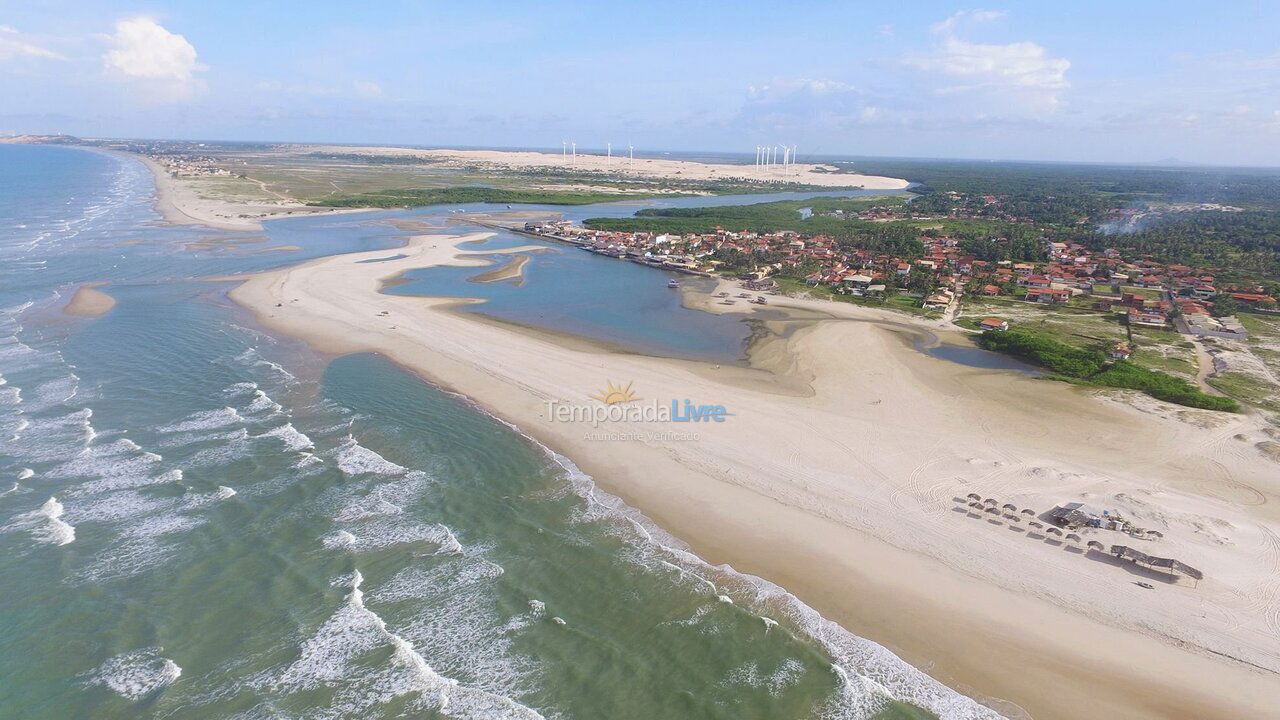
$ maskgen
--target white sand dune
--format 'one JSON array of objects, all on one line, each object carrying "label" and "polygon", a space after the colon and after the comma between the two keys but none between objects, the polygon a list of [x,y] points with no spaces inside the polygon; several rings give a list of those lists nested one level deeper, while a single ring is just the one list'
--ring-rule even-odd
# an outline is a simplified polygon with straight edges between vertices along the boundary
[{"label": "white sand dune", "polygon": [[[707,559],[771,580],[856,634],[878,641],[937,678],[968,693],[1004,699],[1040,718],[1265,717],[1280,705],[1280,467],[1234,436],[1262,436],[1254,418],[1171,408],[1155,402],[1121,403],[1089,396],[1067,386],[953,364],[913,351],[898,331],[868,321],[904,320],[844,304],[778,298],[769,307],[831,318],[757,346],[750,369],[604,351],[455,312],[445,300],[379,294],[381,282],[407,269],[446,264],[485,265],[456,247],[472,237],[422,236],[411,239],[399,259],[361,263],[388,251],[344,254],[254,276],[230,294],[267,325],[331,352],[379,352],[431,380],[469,397],[564,455]],[[1085,536],[1177,558],[1206,571],[1200,586],[1168,583],[968,513],[954,500],[971,492],[1041,511],[1078,499],[1117,509],[1166,537],[1147,543],[1107,530]],[[721,424],[611,423],[602,431],[697,432],[697,441],[593,442],[582,425],[550,421],[547,401],[585,402],[608,381],[630,382],[644,399],[724,404],[734,415]]]}]

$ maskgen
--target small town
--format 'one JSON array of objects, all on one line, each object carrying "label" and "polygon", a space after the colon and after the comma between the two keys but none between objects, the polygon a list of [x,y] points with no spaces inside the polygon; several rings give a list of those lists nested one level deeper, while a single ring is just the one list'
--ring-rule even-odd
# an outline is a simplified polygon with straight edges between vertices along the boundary
[{"label": "small town", "polygon": [[[1096,253],[1077,243],[1043,240],[1048,262],[985,261],[960,252],[958,238],[926,231],[918,238],[925,250],[922,257],[911,258],[841,247],[834,238],[783,231],[772,233],[738,232],[721,229],[703,235],[593,230],[564,221],[527,223],[524,232],[570,243],[592,252],[676,271],[708,276],[730,274],[750,283],[753,290],[773,290],[802,277],[803,284],[853,299],[908,298],[918,309],[954,319],[964,297],[1004,298],[1048,306],[1076,307],[1122,313],[1131,327],[1170,328],[1191,336],[1243,339],[1249,334],[1234,314],[1236,309],[1275,311],[1278,303],[1259,286],[1219,285],[1211,271],[1182,264],[1167,264],[1143,257],[1125,257],[1115,248]],[[761,258],[746,269],[724,262],[728,256]],[[864,219],[887,214],[881,209],[870,209]]]}]

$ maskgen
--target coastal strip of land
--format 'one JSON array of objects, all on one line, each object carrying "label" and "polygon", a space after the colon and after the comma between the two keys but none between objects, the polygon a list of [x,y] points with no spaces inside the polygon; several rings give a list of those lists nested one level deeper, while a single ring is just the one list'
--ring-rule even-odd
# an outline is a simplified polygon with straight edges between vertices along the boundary
[{"label": "coastal strip of land", "polygon": [[154,178],[156,191],[155,208],[167,222],[177,225],[197,225],[228,231],[262,231],[262,220],[282,217],[353,212],[362,209],[314,207],[285,198],[273,203],[247,202],[213,192],[196,184],[192,179],[173,176],[165,167],[146,155],[134,153],[118,153],[140,160],[151,172]]},{"label": "coastal strip of land", "polygon": [[762,166],[744,164],[699,162],[668,157],[628,157],[583,152],[570,154],[532,151],[435,149],[359,146],[293,146],[290,152],[340,154],[352,156],[416,158],[437,163],[443,167],[474,168],[504,172],[568,171],[614,177],[707,182],[736,181],[763,184],[798,184],[823,188],[905,189],[910,183],[903,179],[846,172],[833,165],[808,163]]},{"label": "coastal strip of land", "polygon": [[484,283],[510,281],[515,280],[518,284],[523,278],[524,269],[530,258],[528,255],[521,255],[513,258],[507,262],[489,271],[477,275],[470,278],[471,282]]},{"label": "coastal strip of land", "polygon": [[[250,277],[229,294],[267,327],[333,353],[376,352],[468,398],[576,462],[607,490],[620,496],[708,560],[771,580],[849,631],[884,645],[939,680],[1017,717],[1021,709],[1037,718],[1263,717],[1280,702],[1280,625],[1271,609],[1280,594],[1280,505],[1274,464],[1243,448],[1261,431],[1253,417],[1107,402],[1066,386],[950,364],[913,351],[902,337],[901,316],[828,301],[776,298],[767,307],[819,317],[798,331],[760,343],[746,368],[608,352],[452,311],[453,300],[379,294],[384,281],[416,268],[444,265],[484,267],[490,262],[459,246],[477,236],[413,237],[389,259],[387,249],[328,257]],[[1206,570],[1199,584],[1165,582],[1130,567],[966,509],[968,493],[1043,512],[1068,499],[1097,499],[1164,533],[1162,541],[1141,548]],[[711,403],[733,413],[721,423],[686,425],[636,419],[592,425],[557,421],[549,403],[584,403],[610,381],[630,383],[646,401]],[[898,694],[930,705],[929,691],[880,677]],[[960,711],[932,705],[945,717]],[[672,438],[672,429],[697,436]]]},{"label": "coastal strip of land", "polygon": [[89,283],[80,286],[65,307],[64,312],[69,315],[84,317],[98,317],[110,311],[116,305],[116,299],[97,288],[104,283]]}]

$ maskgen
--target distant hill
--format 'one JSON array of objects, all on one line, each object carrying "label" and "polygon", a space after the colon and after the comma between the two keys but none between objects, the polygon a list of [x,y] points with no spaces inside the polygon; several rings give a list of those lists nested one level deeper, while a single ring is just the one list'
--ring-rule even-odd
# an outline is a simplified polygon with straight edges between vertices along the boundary
[{"label": "distant hill", "polygon": [[20,135],[5,137],[0,137],[0,144],[77,144],[81,143],[81,139],[74,136],[57,134],[59,135]]}]

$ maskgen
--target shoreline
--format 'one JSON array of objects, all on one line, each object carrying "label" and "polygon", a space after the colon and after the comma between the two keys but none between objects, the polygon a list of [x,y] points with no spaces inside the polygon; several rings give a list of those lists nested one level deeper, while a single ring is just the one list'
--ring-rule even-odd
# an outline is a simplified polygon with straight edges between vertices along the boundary
[{"label": "shoreline", "polygon": [[[1112,461],[1067,449],[1070,432],[1027,433],[1027,410],[1046,397],[1069,414],[1132,431],[1146,423],[1162,423],[1170,438],[1134,462],[1164,469],[1170,451],[1193,432],[1177,423],[1110,406],[1067,388],[1047,389],[986,370],[945,368],[863,323],[819,322],[761,349],[752,368],[709,367],[700,362],[576,351],[531,334],[447,312],[443,299],[377,295],[378,281],[411,268],[439,264],[481,265],[456,246],[474,237],[418,236],[407,244],[401,260],[359,265],[386,250],[324,258],[251,277],[229,294],[270,329],[298,338],[327,353],[377,352],[472,401],[578,465],[602,487],[687,544],[709,563],[724,563],[777,584],[849,631],[880,643],[955,688],[1006,699],[1040,718],[1075,717],[1080,696],[1096,711],[1151,718],[1188,713],[1207,718],[1260,714],[1265,703],[1280,700],[1275,674],[1209,655],[1233,653],[1176,634],[1205,596],[1170,590],[1167,616],[1119,627],[1098,617],[1138,616],[1151,597],[1116,588],[1112,606],[1093,608],[1087,601],[1095,582],[1122,583],[1128,575],[1113,566],[1047,554],[1032,541],[949,512],[947,495],[1010,472],[943,446],[948,432],[963,436],[965,428],[935,421],[972,402],[990,410],[1001,403],[984,403],[985,393],[1005,391],[1031,405],[982,424],[982,433],[949,442],[1012,460],[1001,446],[1009,434],[1049,458],[1059,451],[1079,463]],[[732,427],[692,448],[589,442],[578,431],[549,423],[542,409],[547,399],[584,396],[595,377],[636,378],[649,397],[662,389],[730,400],[735,408],[750,408]],[[1060,479],[1008,483],[1020,505],[1035,500],[1027,488],[1065,500]],[[830,307],[813,300],[787,299],[786,307],[869,320],[874,310]],[[952,479],[936,489],[914,483],[921,470]],[[798,398],[780,379],[811,386],[814,395]],[[842,470],[853,458],[865,476],[852,484]],[[397,328],[375,327],[374,314],[384,308]],[[848,417],[848,402],[861,404],[870,417]],[[1007,462],[1035,478],[1035,461]],[[276,308],[286,289],[300,301]],[[872,443],[875,448],[855,448],[841,436]],[[1179,503],[1196,501],[1184,488],[1176,488]],[[906,473],[899,459],[925,461]],[[1255,485],[1262,482],[1252,464],[1243,464]],[[885,511],[902,513],[897,522],[884,523]],[[871,351],[844,357],[849,345]],[[878,438],[887,427],[901,436]],[[1228,686],[1240,697],[1219,697]],[[785,430],[799,423],[801,436]]]},{"label": "shoreline", "polygon": [[165,222],[176,225],[194,225],[235,232],[259,232],[263,230],[262,221],[286,217],[299,217],[311,215],[369,212],[378,208],[319,208],[299,203],[256,204],[201,196],[198,189],[178,178],[174,178],[159,163],[144,154],[92,147],[78,146],[84,149],[139,160],[153,175],[155,190],[154,206]]}]

